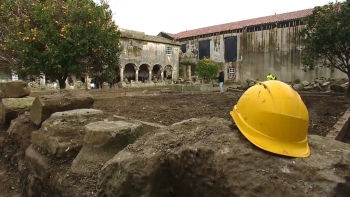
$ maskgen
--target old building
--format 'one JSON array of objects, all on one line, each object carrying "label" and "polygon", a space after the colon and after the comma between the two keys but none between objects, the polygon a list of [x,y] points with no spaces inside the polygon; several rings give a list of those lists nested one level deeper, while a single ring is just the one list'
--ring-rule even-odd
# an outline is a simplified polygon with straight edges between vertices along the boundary
[{"label": "old building", "polygon": [[[180,44],[174,41],[157,36],[153,36],[147,35],[141,32],[123,29],[122,31],[120,42],[123,48],[120,57],[120,70],[119,72],[121,79],[127,78],[137,82],[146,82],[144,81],[155,77],[159,79],[169,78],[174,79],[178,79]],[[123,86],[127,86],[127,83],[123,83]],[[149,85],[149,83],[144,83],[145,85]]]},{"label": "old building", "polygon": [[312,8],[298,11],[247,20],[235,22],[181,32],[176,34],[172,34],[161,32],[158,36],[178,41],[182,43],[181,48],[182,52],[190,51],[194,53],[197,59],[201,59],[205,56],[210,58],[218,62],[222,68],[226,70],[226,78],[234,76],[238,80],[244,80],[248,78],[263,80],[266,79],[266,75],[269,73],[276,75],[278,79],[288,82],[296,80],[312,80],[317,77],[336,78],[342,78],[347,76],[337,70],[332,70],[324,67],[322,62],[312,71],[304,72],[301,60],[303,46],[301,38],[299,34],[304,25],[301,19],[312,13]]}]

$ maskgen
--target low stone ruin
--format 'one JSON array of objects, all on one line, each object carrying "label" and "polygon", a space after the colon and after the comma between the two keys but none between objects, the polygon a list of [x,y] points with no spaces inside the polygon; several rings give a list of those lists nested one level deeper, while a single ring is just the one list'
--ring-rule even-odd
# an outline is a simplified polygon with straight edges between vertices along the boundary
[{"label": "low stone ruin", "polygon": [[50,117],[52,113],[59,112],[74,109],[89,108],[93,107],[94,100],[92,96],[89,92],[83,90],[81,91],[76,91],[64,89],[53,93],[48,95],[42,95],[34,99],[33,105],[30,112],[32,120],[35,124],[39,125],[45,120]]},{"label": "low stone ruin", "polygon": [[10,82],[4,82],[0,83],[0,96],[1,100],[0,109],[0,117],[1,123],[9,124],[12,120],[16,118],[20,115],[24,113],[25,111],[29,111],[34,100],[34,98],[30,97],[29,97],[31,90],[29,86],[28,88],[28,84],[22,81],[14,81]]},{"label": "low stone ruin", "polygon": [[11,120],[15,119],[20,115],[27,111],[31,111],[31,116],[32,120],[35,124],[39,125],[52,114],[56,112],[59,112],[71,109],[88,108],[92,108],[94,100],[90,93],[86,92],[85,90],[75,91],[67,89],[61,90],[57,90],[48,95],[42,95],[36,98],[30,97],[31,89],[27,83],[23,81],[12,81],[10,82],[4,82],[0,83],[0,96],[1,100],[0,109],[0,117],[1,123],[10,124]]}]

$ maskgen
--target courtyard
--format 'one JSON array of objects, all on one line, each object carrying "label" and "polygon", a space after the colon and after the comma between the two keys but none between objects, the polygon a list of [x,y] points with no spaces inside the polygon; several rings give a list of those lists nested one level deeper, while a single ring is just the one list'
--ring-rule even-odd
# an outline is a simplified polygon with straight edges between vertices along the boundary
[{"label": "courtyard", "polygon": [[[186,119],[206,117],[217,117],[231,120],[229,113],[237,102],[242,94],[242,92],[228,92],[221,94],[216,92],[204,93],[173,93],[157,89],[143,90],[145,89],[124,90],[91,90],[92,95],[96,98],[94,105],[94,109],[100,109],[107,113],[164,125],[168,126],[172,124]],[[301,93],[301,96],[309,111],[310,120],[309,133],[318,135],[325,136],[347,109],[350,103],[343,96],[325,95]],[[121,96],[128,93],[131,96]],[[148,93],[138,94],[143,91]]]}]

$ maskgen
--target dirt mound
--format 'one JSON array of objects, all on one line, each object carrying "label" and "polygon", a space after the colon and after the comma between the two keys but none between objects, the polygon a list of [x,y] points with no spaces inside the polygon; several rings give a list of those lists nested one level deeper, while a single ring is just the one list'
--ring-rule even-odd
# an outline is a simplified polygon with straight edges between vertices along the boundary
[{"label": "dirt mound", "polygon": [[119,197],[126,196],[162,197],[167,196],[201,196],[205,197],[220,196],[320,196],[346,196],[346,191],[350,188],[345,177],[349,175],[350,145],[325,139],[318,136],[310,136],[309,141],[311,149],[311,157],[304,159],[288,158],[268,153],[257,148],[244,138],[238,130],[230,128],[231,122],[218,118],[204,119],[195,119],[174,125],[166,129],[161,129],[154,133],[148,133],[133,144],[128,146],[105,164],[100,173],[101,188],[107,196]]}]

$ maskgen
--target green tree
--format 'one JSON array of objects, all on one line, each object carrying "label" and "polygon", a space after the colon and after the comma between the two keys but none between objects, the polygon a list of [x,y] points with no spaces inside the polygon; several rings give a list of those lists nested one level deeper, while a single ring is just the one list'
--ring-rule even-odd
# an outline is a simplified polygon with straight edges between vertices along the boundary
[{"label": "green tree", "polygon": [[201,60],[198,60],[196,67],[195,67],[197,72],[199,76],[203,78],[205,82],[209,82],[209,81],[217,76],[219,68],[218,63],[214,61],[209,58],[205,58]]},{"label": "green tree", "polygon": [[27,9],[26,5],[30,5],[31,4],[31,0],[24,1],[18,0],[8,1],[10,0],[5,0],[0,2],[0,62],[1,68],[2,70],[5,66],[7,69],[5,70],[11,70],[11,69],[16,62],[16,58],[15,60],[14,55],[6,46],[6,36],[4,35],[12,34],[16,34],[16,27],[18,24],[19,20],[15,21],[14,19],[18,19],[22,16],[27,14]]},{"label": "green tree", "polygon": [[[330,3],[324,6],[315,7],[312,14],[308,16],[303,20],[307,27],[301,31],[301,35],[304,39],[303,40],[305,47],[302,54],[302,63],[311,70],[322,60],[332,69],[334,68],[339,70],[347,75],[350,82],[350,69],[349,65],[350,53],[350,27],[349,23],[350,19],[350,1],[348,0],[342,2]],[[349,95],[350,85],[346,94]]]},{"label": "green tree", "polygon": [[[7,16],[11,28],[5,33],[5,40],[3,43],[6,49],[12,52],[17,61],[14,70],[20,73],[33,74],[38,74],[42,72],[49,77],[59,80],[60,88],[65,88],[65,81],[70,73],[76,74],[89,73],[91,74],[98,73],[103,76],[109,77],[111,72],[115,72],[119,64],[119,56],[121,49],[119,44],[120,32],[115,24],[112,20],[112,13],[107,3],[102,2],[97,4],[92,0],[67,0],[63,1],[53,0],[32,0],[30,5],[21,3],[20,1],[6,0],[1,6],[1,15]],[[24,10],[21,14],[14,14],[14,10]]]}]

